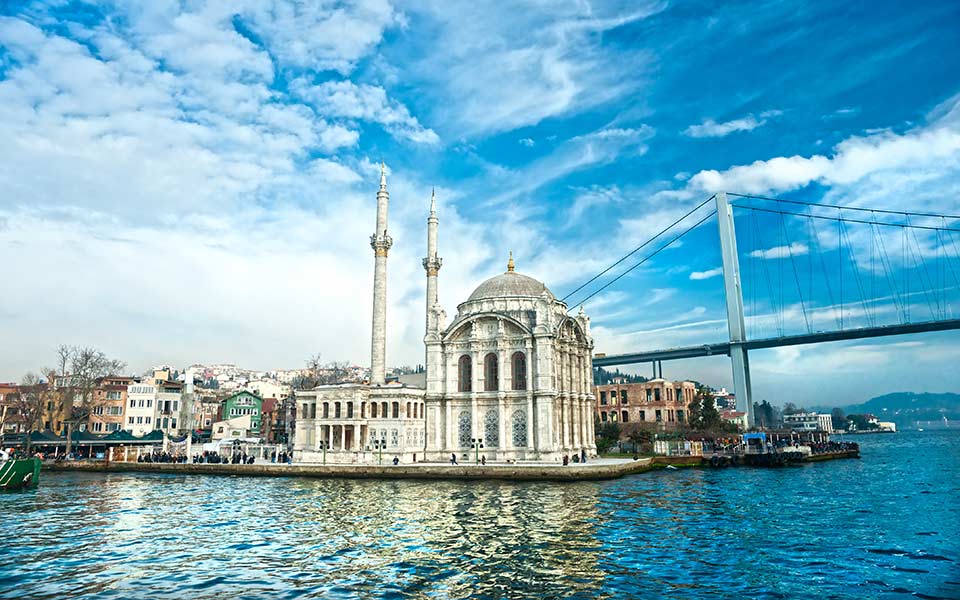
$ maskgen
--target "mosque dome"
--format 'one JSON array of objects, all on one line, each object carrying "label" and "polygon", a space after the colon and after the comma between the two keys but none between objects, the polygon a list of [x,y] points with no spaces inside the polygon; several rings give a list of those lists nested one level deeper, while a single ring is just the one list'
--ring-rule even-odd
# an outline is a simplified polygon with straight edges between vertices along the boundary
[{"label": "mosque dome", "polygon": [[513,297],[540,297],[545,290],[551,299],[556,298],[543,283],[531,277],[518,273],[514,269],[514,263],[511,255],[506,272],[488,279],[479,285],[468,298],[468,302],[486,299]]}]

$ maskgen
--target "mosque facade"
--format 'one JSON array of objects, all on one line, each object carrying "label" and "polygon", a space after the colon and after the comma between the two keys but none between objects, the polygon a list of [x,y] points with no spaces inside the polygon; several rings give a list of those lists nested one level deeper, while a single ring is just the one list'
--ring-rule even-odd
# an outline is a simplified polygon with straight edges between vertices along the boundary
[{"label": "mosque facade", "polygon": [[443,262],[438,253],[439,221],[433,197],[427,222],[427,256],[422,260],[426,275],[425,388],[386,381],[386,268],[392,240],[387,229],[388,195],[385,171],[382,166],[375,232],[370,238],[375,257],[370,383],[334,385],[296,392],[297,415],[294,457],[301,462],[359,463],[424,462],[473,461],[483,457],[489,462],[561,462],[564,456],[595,455],[592,379],[592,342],[589,319],[581,309],[574,317],[543,283],[516,271],[512,255],[505,272],[481,283],[458,309],[450,324],[438,300],[439,273]]}]

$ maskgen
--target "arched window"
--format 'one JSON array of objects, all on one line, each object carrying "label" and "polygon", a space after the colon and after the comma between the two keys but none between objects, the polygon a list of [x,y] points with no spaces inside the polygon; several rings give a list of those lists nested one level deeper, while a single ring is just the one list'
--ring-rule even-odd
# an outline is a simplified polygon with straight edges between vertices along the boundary
[{"label": "arched window", "polygon": [[388,410],[388,403],[386,402],[382,402],[381,411],[381,418],[388,418],[389,415]]},{"label": "arched window", "polygon": [[485,377],[484,388],[485,391],[498,391],[498,359],[496,353],[490,353],[485,356],[484,363],[484,379]]},{"label": "arched window", "polygon": [[526,412],[522,409],[518,409],[513,413],[512,422],[512,442],[514,447],[527,447],[527,425]]},{"label": "arched window", "polygon": [[527,389],[526,361],[524,352],[515,352],[512,357],[512,375],[513,373],[512,386],[513,390],[523,391]]},{"label": "arched window", "polygon": [[393,402],[392,405],[392,417],[395,419],[399,418],[399,402]]},{"label": "arched window", "polygon": [[461,392],[468,392],[472,391],[472,362],[469,355],[464,355],[460,357],[458,367],[458,390]]},{"label": "arched window", "polygon": [[375,401],[370,404],[371,414],[371,418],[377,418],[377,409],[378,405]]}]

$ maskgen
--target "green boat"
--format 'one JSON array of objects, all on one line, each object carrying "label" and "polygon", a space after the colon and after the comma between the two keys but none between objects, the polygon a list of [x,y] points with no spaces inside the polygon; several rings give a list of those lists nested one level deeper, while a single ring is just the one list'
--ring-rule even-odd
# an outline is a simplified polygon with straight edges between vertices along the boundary
[{"label": "green boat", "polygon": [[37,486],[39,481],[41,462],[38,458],[31,458],[27,459],[13,459],[0,463],[0,489],[6,491],[24,489]]}]

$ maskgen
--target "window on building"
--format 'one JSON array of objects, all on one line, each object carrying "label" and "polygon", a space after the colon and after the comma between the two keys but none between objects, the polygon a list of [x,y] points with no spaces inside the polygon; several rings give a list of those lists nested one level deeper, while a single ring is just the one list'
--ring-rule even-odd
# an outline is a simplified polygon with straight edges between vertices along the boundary
[{"label": "window on building", "polygon": [[136,404],[136,400],[132,398],[129,401],[129,406],[132,408],[134,408]]},{"label": "window on building", "polygon": [[134,417],[130,416],[128,420],[128,424],[133,425],[134,423]]},{"label": "window on building", "polygon": [[392,405],[392,418],[396,419],[399,418],[399,402],[393,402]]},{"label": "window on building", "polygon": [[646,389],[646,400],[647,402],[651,402],[652,400],[652,390],[650,389]]},{"label": "window on building", "polygon": [[621,421],[624,422],[628,422],[629,418],[628,412],[627,410],[623,410],[622,412],[621,410]]},{"label": "window on building", "polygon": [[512,357],[512,390],[521,391],[528,389],[527,388],[526,358],[524,352],[515,352]]},{"label": "window on building", "polygon": [[354,414],[354,406],[352,402],[348,402],[346,405],[347,409],[347,418],[353,418]]},{"label": "window on building", "polygon": [[607,403],[607,395],[606,391],[600,391],[600,404],[602,405],[606,405]]},{"label": "window on building", "polygon": [[371,414],[371,418],[377,418],[377,407],[378,407],[377,403],[373,402],[370,406]]},{"label": "window on building", "polygon": [[462,355],[459,360],[458,365],[458,391],[463,392],[468,392],[472,391],[472,361],[469,355]]},{"label": "window on building", "polygon": [[601,412],[601,420],[602,422],[606,422],[608,419],[608,417],[607,412]]},{"label": "window on building", "polygon": [[388,418],[389,414],[388,409],[388,403],[386,402],[382,402],[381,405],[381,418]]},{"label": "window on building", "polygon": [[639,410],[639,419],[641,422],[646,421],[645,416],[645,411],[641,410],[640,412]]},{"label": "window on building", "polygon": [[628,397],[627,390],[621,390],[620,396],[621,400],[621,404],[627,404],[628,402]]},{"label": "window on building", "polygon": [[341,418],[341,403],[339,402],[335,402],[334,405],[334,418]]},{"label": "window on building", "polygon": [[655,413],[655,418],[656,422],[662,422],[662,411],[660,410],[656,410]]},{"label": "window on building", "polygon": [[411,418],[413,417],[412,412],[412,407],[410,402],[406,402],[406,412],[405,414],[406,418]]},{"label": "window on building", "polygon": [[657,387],[654,391],[654,399],[657,403],[661,401],[661,390]]},{"label": "window on building", "polygon": [[684,421],[684,411],[682,410],[677,410],[676,413],[677,417],[677,421],[683,423]]},{"label": "window on building", "polygon": [[171,428],[176,429],[177,427],[177,422],[176,418],[172,418],[170,422],[170,426]]}]

